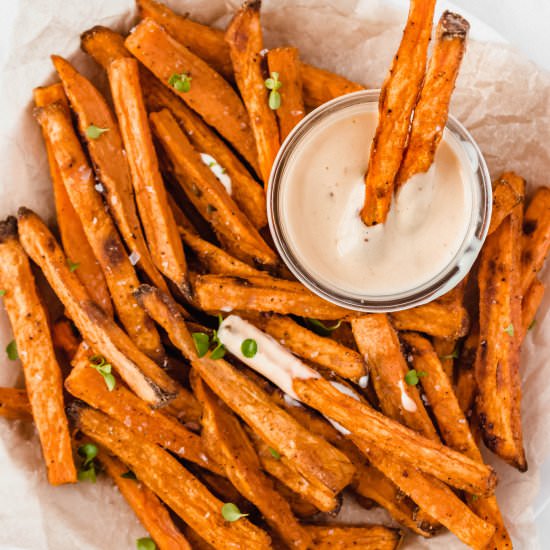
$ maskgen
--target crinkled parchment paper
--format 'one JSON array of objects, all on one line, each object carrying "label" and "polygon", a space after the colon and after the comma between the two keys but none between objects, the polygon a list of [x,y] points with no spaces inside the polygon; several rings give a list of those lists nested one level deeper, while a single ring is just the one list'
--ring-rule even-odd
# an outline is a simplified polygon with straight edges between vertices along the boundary
[{"label": "crinkled parchment paper", "polygon": [[[48,56],[51,52],[66,56],[87,74],[104,82],[104,77],[79,50],[79,33],[98,23],[127,30],[134,21],[132,0],[4,0],[0,8],[0,217],[14,213],[19,205],[31,207],[51,221],[53,212],[49,178],[40,133],[32,115],[32,88],[54,80]],[[118,493],[104,479],[93,485],[82,483],[73,487],[51,488],[47,483],[34,428],[0,421],[0,550],[98,550],[135,548],[135,540],[145,533]],[[475,136],[494,176],[504,169],[516,170],[529,180],[529,191],[548,182],[547,175],[550,162],[550,76],[506,46],[470,42],[451,109]],[[390,11],[383,0],[264,0],[263,17],[267,46],[295,44],[306,61],[335,71],[373,87],[379,87],[399,41],[405,14]],[[550,292],[541,307],[535,329],[528,335],[522,357],[524,390],[523,413],[529,472],[522,475],[491,459],[501,476],[497,494],[514,539],[521,550],[532,550],[541,547],[537,544],[531,505],[538,489],[537,467],[550,453],[550,364]],[[239,0],[174,0],[168,3],[204,22],[225,25]],[[463,548],[453,536],[447,534],[426,542],[410,537],[405,548]],[[0,352],[0,386],[21,383],[20,365],[6,360]],[[0,311],[0,351],[13,338],[5,315]],[[342,512],[344,521],[364,521],[366,512],[351,504]],[[543,279],[550,284],[548,268]]]}]

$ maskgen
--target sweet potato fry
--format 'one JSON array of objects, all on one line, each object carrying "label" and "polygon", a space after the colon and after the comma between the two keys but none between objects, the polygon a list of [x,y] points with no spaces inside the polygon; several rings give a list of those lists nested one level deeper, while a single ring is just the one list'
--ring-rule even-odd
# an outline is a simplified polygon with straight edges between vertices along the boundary
[{"label": "sweet potato fry", "polygon": [[282,47],[270,50],[267,54],[268,69],[270,74],[277,73],[282,86],[279,92],[281,100],[280,107],[275,111],[277,116],[279,127],[281,143],[294,127],[305,115],[305,108],[303,98],[299,56],[298,49],[293,47]]},{"label": "sweet potato fry", "polygon": [[333,73],[302,62],[301,65],[301,76],[303,87],[303,94],[304,102],[307,108],[313,109],[331,100],[346,94],[366,89],[361,85],[351,81],[339,75]]},{"label": "sweet potato fry", "polygon": [[49,139],[66,189],[72,204],[79,216],[88,240],[102,268],[120,320],[140,349],[155,359],[162,360],[164,353],[159,336],[154,326],[144,313],[137,308],[131,293],[139,284],[137,276],[124,248],[114,224],[100,196],[95,189],[95,180],[91,169],[73,128],[69,113],[61,104],[56,103],[37,110],[37,117],[39,122]]},{"label": "sweet potato fry", "polygon": [[469,419],[472,415],[477,389],[475,378],[475,365],[477,350],[479,343],[479,327],[477,323],[472,328],[463,343],[457,366],[457,373],[455,391],[460,408]]},{"label": "sweet potato fry", "polygon": [[209,273],[241,277],[258,277],[266,274],[235,258],[220,248],[203,239],[199,236],[182,227],[179,227],[180,234],[185,244],[195,253],[202,265],[204,265]]},{"label": "sweet potato fry", "polygon": [[462,304],[454,301],[449,302],[440,297],[440,299],[417,307],[392,313],[390,315],[391,322],[397,330],[404,331],[413,331],[422,332],[435,337],[450,339],[457,339],[467,334],[469,326],[469,318],[468,313]]},{"label": "sweet potato fry", "polygon": [[266,533],[249,522],[246,518],[230,523],[225,521],[221,512],[222,502],[217,499],[169,453],[128,429],[121,423],[99,412],[86,407],[73,406],[72,413],[78,428],[86,435],[120,458],[136,475],[139,480],[146,485],[195,531],[215,548],[221,550],[246,548],[262,550],[270,548],[270,540]]},{"label": "sweet potato fry", "polygon": [[406,382],[406,376],[409,371],[406,361],[401,352],[399,340],[386,315],[382,314],[372,314],[363,316],[352,321],[352,329],[360,352],[366,359],[373,375],[372,380],[382,411],[389,417],[399,421],[429,438],[438,441],[437,433],[420,397],[417,387]]},{"label": "sweet potato fry", "polygon": [[128,467],[105,451],[99,450],[98,459],[107,473],[112,479],[144,527],[148,532],[160,550],[193,550],[184,536],[176,527],[169,513],[155,493],[138,480],[126,478],[122,476],[128,472]]},{"label": "sweet potato fry", "polygon": [[361,214],[362,221],[369,226],[384,222],[389,211],[394,189],[394,183],[403,159],[408,136],[411,116],[416,103],[425,74],[428,44],[430,40],[435,0],[411,0],[408,19],[400,46],[394,58],[393,64],[381,90],[379,102],[379,122],[371,148],[369,164],[365,178],[365,201]]},{"label": "sweet potato fry", "polygon": [[231,310],[253,312],[273,312],[283,314],[291,314],[323,320],[331,320],[345,317],[349,311],[329,303],[318,297],[309,291],[299,283],[271,277],[227,277],[216,275],[200,275],[192,277],[193,295],[198,306],[203,310],[212,312],[231,309]]},{"label": "sweet potato fry", "polygon": [[38,216],[28,209],[20,209],[18,226],[21,243],[26,252],[41,269],[49,283],[86,341],[96,353],[103,355],[134,392],[145,401],[154,405],[163,405],[178,394],[178,386],[161,368],[138,349],[134,343],[92,300],[76,275],[70,271],[67,260],[52,234]]},{"label": "sweet potato fry", "polygon": [[536,278],[528,289],[522,300],[522,322],[520,336],[520,343],[524,340],[525,336],[532,326],[535,321],[535,316],[543,297],[545,289],[545,285],[540,280]]},{"label": "sweet potato fry", "polygon": [[[153,410],[145,402],[134,395],[119,381],[110,392],[102,377],[94,369],[90,368],[90,362],[93,352],[82,347],[73,360],[73,369],[65,382],[65,387],[71,394],[89,405],[102,411],[122,423],[131,430],[136,432],[149,441],[159,445],[180,457],[219,474],[223,473],[220,467],[206,456],[200,437],[187,429],[183,425],[159,410]],[[191,411],[187,418],[198,420],[200,416],[200,408],[193,395],[189,393],[188,397]]]},{"label": "sweet potato fry", "polygon": [[[425,372],[427,376],[421,377],[421,383],[434,415],[444,442],[452,448],[479,462],[483,462],[482,456],[473,436],[466,418],[454,393],[450,380],[445,373],[439,360],[429,341],[422,337],[413,333],[407,333],[401,337],[412,352],[414,368],[418,371]],[[469,500],[470,507],[483,519],[495,527],[494,548],[511,548],[511,541],[503,522],[501,514],[495,496],[491,496]]]},{"label": "sweet potato fry", "polygon": [[53,485],[77,482],[76,469],[73,460],[68,422],[65,414],[61,370],[57,362],[50,333],[47,312],[38,293],[28,257],[17,239],[17,221],[11,217],[0,223],[0,287],[6,291],[3,300],[15,337],[17,353],[22,363],[26,386],[47,469],[49,482]]},{"label": "sweet potato fry", "polygon": [[133,57],[124,45],[124,37],[111,29],[103,26],[95,26],[81,34],[81,49],[89,55],[106,70],[112,61],[121,57]]},{"label": "sweet potato fry", "polygon": [[76,335],[73,326],[69,320],[62,318],[54,323],[52,327],[52,336],[54,347],[63,351],[66,355],[69,362],[73,358],[77,351],[81,341]]},{"label": "sweet potato fry", "polygon": [[[53,188],[58,227],[65,252],[75,267],[78,276],[94,300],[108,315],[113,315],[112,305],[104,275],[84,232],[81,221],[71,203],[60,174],[52,147],[45,133],[44,138]],[[68,102],[62,84],[58,83],[46,87],[36,88],[34,92],[35,105],[40,108],[53,103],[60,102],[68,107]]]},{"label": "sweet potato fry", "polygon": [[160,172],[140,84],[137,60],[121,57],[110,64],[108,72],[111,91],[130,168],[138,208],[153,261],[158,270],[174,283],[184,294],[188,294],[187,266],[183,248],[172,210],[168,203],[167,194]]},{"label": "sweet potato fry", "polygon": [[457,356],[457,349],[458,341],[451,339],[437,338],[433,338],[433,347],[441,363],[443,369],[450,381],[454,379],[454,363]]},{"label": "sweet potato fry", "polygon": [[525,295],[529,287],[532,283],[537,273],[542,267],[546,257],[550,248],[550,188],[546,187],[542,187],[537,189],[526,210],[523,222],[522,248],[521,263],[521,294]]},{"label": "sweet potato fry", "polygon": [[306,528],[313,541],[313,547],[317,550],[348,550],[353,547],[359,550],[396,550],[400,544],[402,536],[398,530],[376,525],[346,527],[330,525],[328,526],[315,526],[311,525]]},{"label": "sweet potato fry", "polygon": [[416,174],[427,172],[432,164],[447,121],[450,101],[466,47],[466,41],[469,29],[469,23],[459,15],[445,10],[439,21],[436,33],[436,41],[419,97],[414,110],[414,116],[411,127],[407,146],[397,178],[396,185],[401,186]]},{"label": "sweet potato fry", "polygon": [[360,354],[329,338],[320,336],[298,324],[289,317],[277,315],[272,315],[267,317],[262,317],[253,323],[272,336],[296,355],[332,370],[339,375],[357,382],[362,377],[367,374],[367,368]]},{"label": "sweet potato fry", "polygon": [[207,124],[182,101],[165,87],[152,75],[148,72],[142,71],[141,78],[147,108],[151,112],[168,109],[183,128],[191,143],[198,152],[211,156],[227,175],[231,180],[230,193],[232,198],[245,215],[258,230],[267,225],[266,204],[265,192],[262,187],[251,175],[247,169],[226,144]]},{"label": "sweet potato fry", "polygon": [[274,488],[272,482],[261,470],[259,459],[244,429],[237,419],[199,378],[193,386],[203,409],[202,425],[203,429],[202,436],[208,449],[215,448],[228,477],[239,491],[244,496],[258,508],[268,523],[290,547],[306,550],[311,545],[311,539],[293,515],[289,505]]},{"label": "sweet potato fry", "polygon": [[[139,24],[125,41],[125,46],[133,54],[167,86],[173,90],[210,125],[232,144],[239,153],[256,169],[258,165],[254,141],[250,128],[249,119],[245,108],[238,95],[224,79],[207,64],[181,44],[175,41],[164,29],[151,19],[146,19]],[[193,78],[188,92],[177,90],[169,83],[173,76],[184,74]]]},{"label": "sweet potato fry", "polygon": [[[165,282],[154,265],[144,239],[140,223],[137,215],[130,173],[117,122],[104,98],[89,80],[75,70],[69,62],[58,56],[52,56],[52,61],[62,81],[71,105],[77,116],[80,133],[87,146],[96,174],[100,180],[111,212],[123,239],[130,252],[136,252],[139,257],[137,264],[154,284],[165,290],[167,289]],[[88,137],[87,130],[92,126],[106,130],[97,139]]]},{"label": "sweet potato fry", "polygon": [[264,84],[264,76],[262,68],[263,57],[260,52],[264,49],[260,18],[260,12],[261,0],[251,0],[245,2],[234,16],[225,33],[225,41],[228,43],[236,82],[248,113],[255,140],[260,171],[265,187],[268,183],[272,166],[280,146],[279,131],[275,114],[268,102],[268,92]]},{"label": "sweet potato fry", "polygon": [[13,420],[33,420],[31,407],[26,390],[21,389],[2,387],[4,388],[0,388],[0,416]]},{"label": "sweet potato fry", "polygon": [[522,185],[517,180],[524,181],[513,172],[508,172],[503,174],[496,180],[492,183],[492,192],[493,202],[491,219],[488,234],[493,233],[504,219],[511,213],[514,207],[524,201],[524,197],[522,193],[518,192]]},{"label": "sweet potato fry", "polygon": [[224,41],[224,35],[223,31],[195,22],[185,16],[178,15],[162,4],[153,0],[135,0],[139,15],[141,19],[151,18],[163,27],[179,42],[188,48],[196,55],[208,63],[228,81],[233,80],[233,69],[228,48]]},{"label": "sweet potato fry", "polygon": [[479,297],[480,340],[475,365],[475,374],[478,390],[476,407],[485,444],[490,450],[521,471],[526,471],[527,465],[522,440],[521,416],[520,412],[521,384],[519,373],[519,336],[522,329],[521,312],[520,282],[521,204],[513,211],[487,239],[481,254],[478,273]]},{"label": "sweet potato fry", "polygon": [[179,183],[187,196],[203,217],[211,223],[216,233],[231,243],[231,251],[241,259],[261,265],[274,266],[278,261],[274,252],[269,248],[253,225],[239,209],[222,184],[204,163],[168,110],[164,110],[150,115],[153,129],[171,160]]}]

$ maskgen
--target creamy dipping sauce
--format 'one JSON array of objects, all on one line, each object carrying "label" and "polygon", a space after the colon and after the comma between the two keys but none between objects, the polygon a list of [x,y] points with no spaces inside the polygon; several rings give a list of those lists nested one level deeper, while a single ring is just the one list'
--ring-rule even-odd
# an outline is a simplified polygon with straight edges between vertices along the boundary
[{"label": "creamy dipping sauce", "polygon": [[352,105],[329,114],[314,129],[303,136],[290,156],[281,180],[281,221],[288,245],[308,273],[321,283],[351,295],[385,296],[407,291],[427,283],[447,268],[460,249],[467,234],[473,205],[470,182],[473,172],[470,162],[459,140],[446,130],[430,171],[411,178],[394,197],[386,223],[367,228],[358,216],[364,201],[364,175],[367,169],[371,144],[377,125],[377,102]]}]

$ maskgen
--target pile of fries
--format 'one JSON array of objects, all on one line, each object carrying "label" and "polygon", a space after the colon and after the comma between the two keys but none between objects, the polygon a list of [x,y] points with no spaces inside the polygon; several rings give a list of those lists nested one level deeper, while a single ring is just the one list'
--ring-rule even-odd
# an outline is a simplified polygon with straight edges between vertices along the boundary
[{"label": "pile of fries", "polygon": [[[435,303],[391,314],[357,314],[323,301],[291,278],[268,240],[264,191],[279,144],[309,109],[363,86],[302,62],[293,46],[263,50],[259,2],[247,2],[235,15],[225,33],[176,14],[153,0],[137,0],[140,22],[127,37],[100,26],[82,34],[82,48],[107,70],[113,105],[63,57],[52,57],[60,82],[34,91],[36,114],[46,145],[57,213],[57,237],[36,214],[25,208],[0,224],[0,291],[16,337],[7,350],[10,359],[22,359],[26,389],[0,388],[0,416],[35,421],[51,485],[94,480],[100,470],[111,477],[151,536],[136,543],[140,549],[396,549],[406,531],[430,538],[445,527],[473,549],[512,548],[495,496],[496,474],[481,458],[480,439],[494,453],[523,472],[527,467],[521,436],[519,350],[542,298],[544,286],[537,277],[550,247],[550,188],[540,188],[526,205],[524,180],[515,174],[505,174],[494,183],[494,218],[475,274]],[[412,128],[380,124],[371,176],[399,182],[431,165],[463,49],[463,35],[439,33],[435,53],[425,76],[434,2],[413,0],[403,41],[381,101],[391,101],[400,125],[415,104],[397,93],[403,84],[416,99],[424,81]],[[230,313],[273,339],[281,353],[292,354],[312,376],[293,380],[286,394],[243,363],[260,351],[255,340],[243,341],[241,360],[221,343],[218,324]],[[344,490],[366,508],[382,506],[403,529],[375,525],[349,526],[326,525],[326,516],[338,513]],[[65,309],[62,318],[52,319],[35,282],[34,267],[38,268]],[[392,190],[373,188],[374,212],[384,212]],[[401,140],[400,157],[387,166],[384,150],[395,149],[387,137]],[[473,308],[464,305],[467,286],[480,294]],[[449,76],[443,92],[436,82],[441,71]]]}]

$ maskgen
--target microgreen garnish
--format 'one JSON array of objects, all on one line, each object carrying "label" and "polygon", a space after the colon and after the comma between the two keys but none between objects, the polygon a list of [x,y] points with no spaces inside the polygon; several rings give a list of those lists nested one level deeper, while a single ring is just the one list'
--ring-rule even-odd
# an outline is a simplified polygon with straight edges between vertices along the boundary
[{"label": "microgreen garnish", "polygon": [[107,363],[105,358],[99,355],[95,355],[89,359],[89,366],[93,368],[103,376],[106,385],[109,391],[113,390],[116,384],[115,378],[111,371],[113,370],[111,364]]},{"label": "microgreen garnish", "polygon": [[477,501],[479,498],[479,496],[477,495],[472,495],[471,498],[472,501]]},{"label": "microgreen garnish", "polygon": [[[225,347],[219,339],[217,330],[213,330],[212,338],[207,334],[202,332],[192,333],[192,336],[197,353],[199,357],[204,357],[212,347],[215,343],[215,345],[210,354],[210,358],[215,360],[223,358],[226,352]],[[218,329],[223,321],[223,316],[218,315],[219,324]]]},{"label": "microgreen garnish", "polygon": [[249,338],[243,341],[241,345],[241,351],[244,356],[248,358],[251,358],[255,356],[258,350],[258,346],[256,340]]},{"label": "microgreen garnish", "polygon": [[440,360],[445,360],[456,359],[459,357],[459,353],[457,348],[455,348],[452,352],[451,354],[440,356]]},{"label": "microgreen garnish", "polygon": [[225,503],[222,507],[221,511],[224,519],[229,522],[233,522],[237,521],[243,517],[250,515],[241,513],[239,509],[235,504],[231,503]]},{"label": "microgreen garnish", "polygon": [[0,297],[5,296],[6,292],[6,290],[4,289],[0,289]]},{"label": "microgreen garnish", "polygon": [[220,359],[224,357],[226,352],[225,346],[220,342],[219,342],[215,348],[213,350],[210,355],[210,358],[214,360]]},{"label": "microgreen garnish", "polygon": [[317,334],[321,336],[329,336],[332,332],[340,327],[342,323],[342,320],[340,320],[335,324],[331,326],[327,326],[322,322],[316,319],[311,318],[307,318],[306,322],[311,330]]},{"label": "microgreen garnish", "polygon": [[281,103],[281,97],[278,91],[281,88],[282,84],[279,80],[279,72],[271,72],[270,76],[271,77],[265,80],[265,86],[270,92],[268,100],[269,106],[272,110],[276,110],[280,107]]},{"label": "microgreen garnish", "polygon": [[527,330],[530,331],[536,326],[537,322],[536,318],[535,320],[534,318],[529,325]]},{"label": "microgreen garnish", "polygon": [[13,340],[7,345],[6,350],[7,358],[13,361],[17,360],[19,357],[18,352],[17,345],[15,340]]},{"label": "microgreen garnish", "polygon": [[78,477],[79,481],[88,481],[94,483],[96,482],[96,469],[94,460],[97,456],[98,452],[97,446],[91,443],[87,443],[80,446],[77,451],[78,455],[84,459],[78,472]]},{"label": "microgreen garnish", "polygon": [[109,129],[107,128],[101,128],[93,124],[92,124],[86,128],[85,133],[88,138],[93,140],[97,140],[104,133],[109,131]]},{"label": "microgreen garnish", "polygon": [[179,74],[175,73],[170,77],[168,82],[176,91],[186,93],[190,91],[191,87],[191,82],[192,78],[188,74],[184,73]]},{"label": "microgreen garnish", "polygon": [[199,357],[203,357],[207,353],[210,346],[210,339],[207,333],[200,332],[192,333],[193,340],[197,353]]},{"label": "microgreen garnish", "polygon": [[510,323],[504,330],[509,336],[513,337],[514,335],[514,327],[512,323]]},{"label": "microgreen garnish", "polygon": [[119,477],[126,479],[137,480],[137,478],[135,474],[132,470],[129,470],[125,472]]},{"label": "microgreen garnish", "polygon": [[276,450],[270,447],[269,450],[270,453],[273,458],[277,460],[280,460],[281,456],[281,454]]},{"label": "microgreen garnish", "polygon": [[418,383],[420,378],[423,377],[427,376],[427,373],[423,371],[417,371],[414,369],[410,370],[409,370],[405,376],[405,381],[408,385],[413,386],[417,385]]},{"label": "microgreen garnish", "polygon": [[136,540],[136,546],[137,550],[157,550],[157,546],[156,544],[151,538],[147,537],[144,537]]},{"label": "microgreen garnish", "polygon": [[74,272],[79,268],[80,264],[81,263],[75,262],[73,262],[69,259],[67,259],[68,267],[69,265],[69,270],[72,272]]}]

